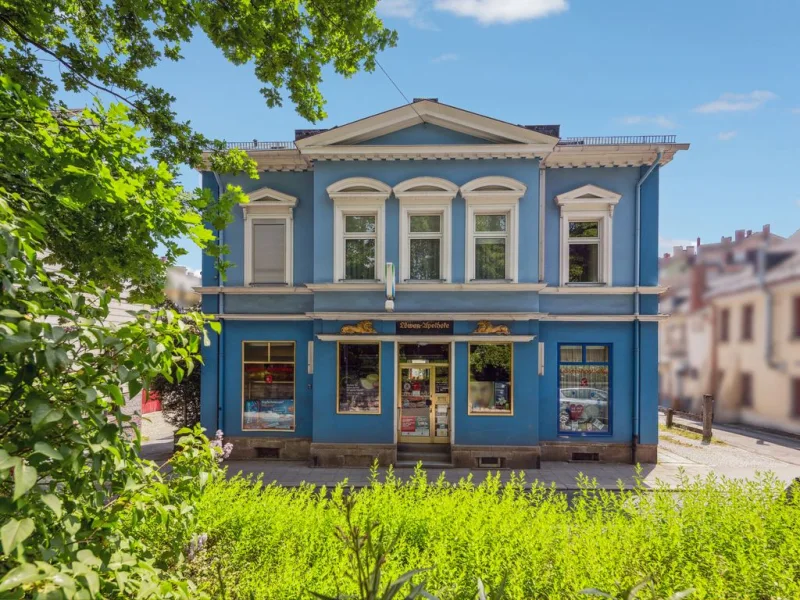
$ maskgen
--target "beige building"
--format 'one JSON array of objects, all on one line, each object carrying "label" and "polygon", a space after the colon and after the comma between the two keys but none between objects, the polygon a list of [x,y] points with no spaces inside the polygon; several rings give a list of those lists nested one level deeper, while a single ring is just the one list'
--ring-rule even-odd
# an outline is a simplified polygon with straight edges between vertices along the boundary
[{"label": "beige building", "polygon": [[679,249],[662,259],[661,283],[670,287],[661,299],[661,312],[672,314],[670,318],[661,324],[660,369],[661,404],[682,410],[699,412],[702,395],[708,393],[715,395],[715,420],[745,423],[800,433],[800,232],[788,240],[775,236],[766,228],[757,234],[741,231],[733,238],[723,238],[720,243]]}]

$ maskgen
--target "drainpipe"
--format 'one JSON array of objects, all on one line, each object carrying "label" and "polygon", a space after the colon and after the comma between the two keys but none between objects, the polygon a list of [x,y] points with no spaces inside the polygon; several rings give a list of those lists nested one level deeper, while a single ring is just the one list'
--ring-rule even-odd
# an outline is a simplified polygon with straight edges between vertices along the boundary
[{"label": "drainpipe", "polygon": [[765,342],[764,355],[767,366],[772,369],[778,369],[781,365],[774,360],[773,349],[773,339],[774,303],[773,292],[768,286],[766,280],[766,265],[767,249],[766,246],[759,248],[758,259],[758,279],[759,285],[765,297]]},{"label": "drainpipe", "polygon": [[633,462],[636,462],[636,450],[639,442],[640,430],[640,383],[641,375],[640,354],[641,350],[640,343],[640,322],[639,318],[640,308],[640,259],[641,237],[641,187],[658,165],[663,157],[663,151],[659,150],[655,161],[638,181],[635,190],[635,252],[634,259],[635,263],[634,300],[634,391],[633,414],[633,433],[632,446]]},{"label": "drainpipe", "polygon": [[545,220],[546,170],[543,157],[539,162],[539,231],[538,235],[539,239],[539,282],[542,283],[545,281]]},{"label": "drainpipe", "polygon": [[[225,331],[224,322],[222,322],[222,326],[218,339],[217,355],[218,375],[217,406],[217,428],[224,431],[224,412],[223,405],[224,383],[224,376],[225,372],[224,363],[225,356],[224,351],[224,335]],[[219,290],[217,298],[218,310],[218,318],[222,321],[222,315],[224,315],[224,294],[222,293],[223,281],[218,269],[216,274]],[[218,201],[221,196],[223,188],[221,180],[218,174],[214,172],[218,192],[217,197]],[[217,245],[221,248],[224,244],[224,229],[217,231]]]}]

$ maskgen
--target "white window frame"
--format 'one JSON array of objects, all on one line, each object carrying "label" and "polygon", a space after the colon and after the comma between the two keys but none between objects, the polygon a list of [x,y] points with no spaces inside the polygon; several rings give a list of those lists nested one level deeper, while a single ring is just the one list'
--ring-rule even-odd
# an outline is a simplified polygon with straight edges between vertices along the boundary
[{"label": "white window frame", "polygon": [[[613,217],[614,209],[621,199],[621,195],[594,185],[586,185],[556,196],[555,201],[560,208],[560,235],[559,239],[560,253],[560,286],[569,287],[596,287],[612,285],[613,247]],[[598,282],[589,282],[585,283],[569,281],[569,246],[571,241],[569,235],[569,222],[599,221]],[[581,243],[580,238],[574,238],[571,243]]]},{"label": "white window frame", "polygon": [[369,178],[355,177],[341,180],[327,187],[327,191],[334,204],[334,225],[333,249],[334,267],[333,272],[334,282],[343,284],[354,283],[364,283],[365,280],[345,280],[344,248],[345,244],[345,217],[355,215],[372,215],[376,216],[375,247],[375,280],[368,281],[384,282],[385,246],[385,202],[391,192],[391,188],[382,182]]},{"label": "white window frame", "polygon": [[293,228],[294,224],[293,213],[297,203],[297,198],[267,187],[263,187],[248,194],[250,202],[239,204],[243,211],[244,225],[244,286],[259,285],[267,286],[271,285],[253,282],[253,231],[255,223],[265,220],[285,220],[285,280],[283,284],[278,283],[273,285],[284,285],[293,286]]},{"label": "white window frame", "polygon": [[[433,177],[418,177],[401,182],[393,188],[394,195],[398,198],[400,209],[399,237],[400,241],[400,282],[423,285],[433,283],[450,283],[452,279],[452,249],[451,245],[452,201],[459,189],[455,184],[444,179]],[[440,239],[440,280],[410,280],[410,241],[412,237],[417,238],[433,238]],[[410,232],[410,217],[424,215],[431,216],[436,215],[440,216],[440,231],[439,235],[427,234],[415,234]]]},{"label": "white window frame", "polygon": [[467,204],[466,225],[465,283],[483,283],[487,280],[475,280],[475,239],[479,237],[500,237],[475,231],[475,216],[483,214],[507,214],[506,233],[506,276],[503,281],[515,284],[518,280],[519,202],[528,188],[519,181],[507,177],[491,176],[475,179],[459,188]]}]

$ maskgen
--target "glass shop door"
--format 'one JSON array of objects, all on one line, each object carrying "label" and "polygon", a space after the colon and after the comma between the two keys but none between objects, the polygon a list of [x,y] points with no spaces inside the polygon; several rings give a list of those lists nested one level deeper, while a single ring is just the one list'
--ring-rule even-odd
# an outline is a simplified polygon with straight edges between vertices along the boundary
[{"label": "glass shop door", "polygon": [[450,443],[449,421],[450,415],[449,380],[449,366],[405,365],[400,364],[400,382],[398,416],[398,440],[402,443]]}]

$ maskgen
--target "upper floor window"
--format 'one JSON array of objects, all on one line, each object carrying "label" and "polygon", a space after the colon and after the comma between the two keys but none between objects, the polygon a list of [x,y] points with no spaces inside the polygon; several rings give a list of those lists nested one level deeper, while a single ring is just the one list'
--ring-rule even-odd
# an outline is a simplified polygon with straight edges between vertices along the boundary
[{"label": "upper floor window", "polygon": [[249,193],[250,202],[242,205],[244,216],[244,253],[245,285],[293,285],[293,211],[298,199],[267,187]]},{"label": "upper floor window", "polygon": [[459,189],[456,185],[446,180],[433,177],[419,177],[402,182],[392,189],[400,204],[400,238],[401,242],[400,271],[400,280],[406,282],[449,282],[451,278],[451,203]]},{"label": "upper floor window", "polygon": [[753,337],[754,306],[751,304],[743,306],[742,313],[742,324],[741,337],[742,341],[751,341]]},{"label": "upper floor window", "polygon": [[592,185],[586,185],[572,191],[556,196],[555,200],[560,209],[560,285],[612,285],[612,223],[614,208],[621,198],[620,194]]},{"label": "upper floor window", "polygon": [[467,281],[487,281],[497,280],[513,282],[518,281],[518,205],[527,188],[524,184],[506,177],[484,177],[472,181],[461,187],[461,192],[467,203],[467,237],[466,274]]},{"label": "upper floor window", "polygon": [[730,310],[726,308],[720,311],[719,322],[719,342],[728,342],[729,340],[730,314]]},{"label": "upper floor window", "polygon": [[328,186],[327,191],[334,203],[334,245],[333,252],[335,281],[383,281],[383,275],[385,238],[384,231],[385,200],[392,190],[386,184],[370,178],[355,177],[342,180]]}]

